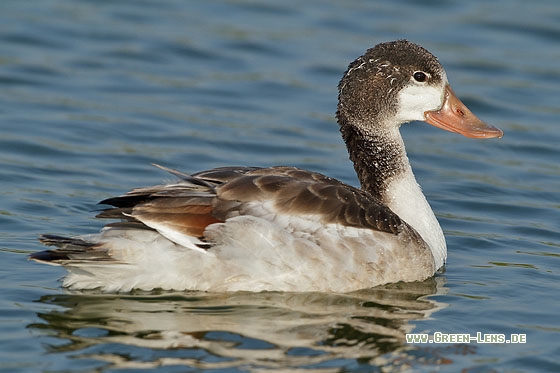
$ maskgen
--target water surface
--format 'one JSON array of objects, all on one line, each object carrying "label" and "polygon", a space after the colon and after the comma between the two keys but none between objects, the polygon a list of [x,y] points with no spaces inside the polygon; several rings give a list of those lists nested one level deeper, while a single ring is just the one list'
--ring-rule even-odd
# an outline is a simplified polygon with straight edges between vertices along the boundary
[{"label": "water surface", "polygon": [[[123,369],[156,369],[169,372],[202,370],[230,372],[271,370],[340,371],[559,371],[560,209],[559,121],[560,73],[560,8],[555,1],[434,1],[426,2],[306,1],[218,1],[211,2],[83,1],[3,1],[0,5],[0,259],[0,369],[8,371],[117,371]],[[445,272],[422,283],[395,284],[350,294],[219,294],[158,292],[111,295],[66,292],[59,287],[63,269],[27,262],[28,253],[41,249],[35,238],[41,233],[75,234],[96,232],[102,224],[94,219],[98,200],[170,178],[149,164],[155,162],[190,172],[223,165],[292,165],[319,171],[354,185],[358,184],[334,120],[338,80],[350,61],[378,42],[407,37],[433,51],[444,65],[455,91],[477,116],[505,130],[502,140],[478,141],[441,131],[419,122],[401,128],[415,173],[442,225],[448,241],[449,259]],[[486,344],[478,343],[406,344],[405,333],[526,333],[527,344]]]}]

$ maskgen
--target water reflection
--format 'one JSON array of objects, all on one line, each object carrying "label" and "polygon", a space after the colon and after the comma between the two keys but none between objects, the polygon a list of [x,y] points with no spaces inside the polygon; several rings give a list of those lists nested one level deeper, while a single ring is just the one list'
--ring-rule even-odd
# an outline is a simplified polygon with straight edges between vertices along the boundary
[{"label": "water reflection", "polygon": [[[144,368],[179,365],[208,369],[231,367],[260,368],[296,368],[318,369],[328,371],[350,365],[378,364],[378,359],[386,354],[405,353],[413,348],[405,344],[405,334],[414,328],[414,320],[423,319],[444,306],[427,296],[445,293],[442,276],[419,283],[399,283],[348,294],[294,293],[243,293],[221,294],[162,292],[140,292],[112,295],[89,293],[60,294],[43,296],[37,301],[62,307],[37,314],[44,322],[28,326],[56,338],[57,343],[45,346],[49,352],[69,354],[73,357],[99,360],[113,368]],[[396,364],[389,359],[385,364]]]}]

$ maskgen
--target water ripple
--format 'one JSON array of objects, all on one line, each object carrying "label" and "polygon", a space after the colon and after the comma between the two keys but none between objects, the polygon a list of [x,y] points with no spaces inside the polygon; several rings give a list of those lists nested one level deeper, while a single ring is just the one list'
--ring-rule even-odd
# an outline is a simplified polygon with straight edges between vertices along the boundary
[{"label": "water ripple", "polygon": [[[0,308],[0,370],[100,370],[118,368],[206,369],[211,370],[303,369],[319,371],[362,370],[558,370],[558,299],[560,237],[558,231],[560,200],[559,136],[560,58],[560,10],[555,1],[446,1],[340,2],[164,1],[5,1],[0,3],[0,175],[0,256],[2,260]],[[134,187],[155,184],[169,177],[149,164],[155,162],[192,172],[221,165],[294,165],[319,171],[358,185],[334,119],[338,79],[352,59],[381,40],[409,38],[431,49],[444,65],[456,93],[482,119],[506,130],[502,140],[474,141],[415,122],[401,127],[413,168],[444,229],[449,247],[448,267],[428,283],[400,284],[352,295],[296,294],[119,294],[64,294],[57,280],[64,270],[26,262],[27,253],[40,249],[35,237],[43,232],[76,234],[97,232],[102,223],[94,219],[98,201]],[[401,338],[408,331],[526,333],[529,343],[522,345],[406,345]]]}]

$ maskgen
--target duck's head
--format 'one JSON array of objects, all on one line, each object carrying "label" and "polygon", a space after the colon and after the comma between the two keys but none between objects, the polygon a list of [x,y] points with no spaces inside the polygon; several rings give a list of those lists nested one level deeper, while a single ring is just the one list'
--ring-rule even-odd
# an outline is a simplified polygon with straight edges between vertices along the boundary
[{"label": "duck's head", "polygon": [[351,63],[339,84],[339,100],[337,118],[342,127],[349,125],[356,126],[365,132],[374,133],[399,127],[403,123],[411,121],[425,121],[437,127],[469,137],[478,138],[503,137],[502,131],[481,121],[457,98],[450,86],[445,71],[435,56],[422,47],[406,40],[401,40],[379,44]]}]

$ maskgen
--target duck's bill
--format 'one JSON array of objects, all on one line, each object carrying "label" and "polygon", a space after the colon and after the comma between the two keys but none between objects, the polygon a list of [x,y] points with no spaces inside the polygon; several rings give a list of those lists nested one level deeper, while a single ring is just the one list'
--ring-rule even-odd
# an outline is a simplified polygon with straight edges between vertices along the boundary
[{"label": "duck's bill", "polygon": [[503,131],[497,128],[487,124],[482,121],[471,112],[460,100],[455,94],[448,84],[445,89],[444,102],[439,110],[424,112],[426,122],[434,126],[448,131],[455,132],[470,138],[501,138],[503,135]]}]

